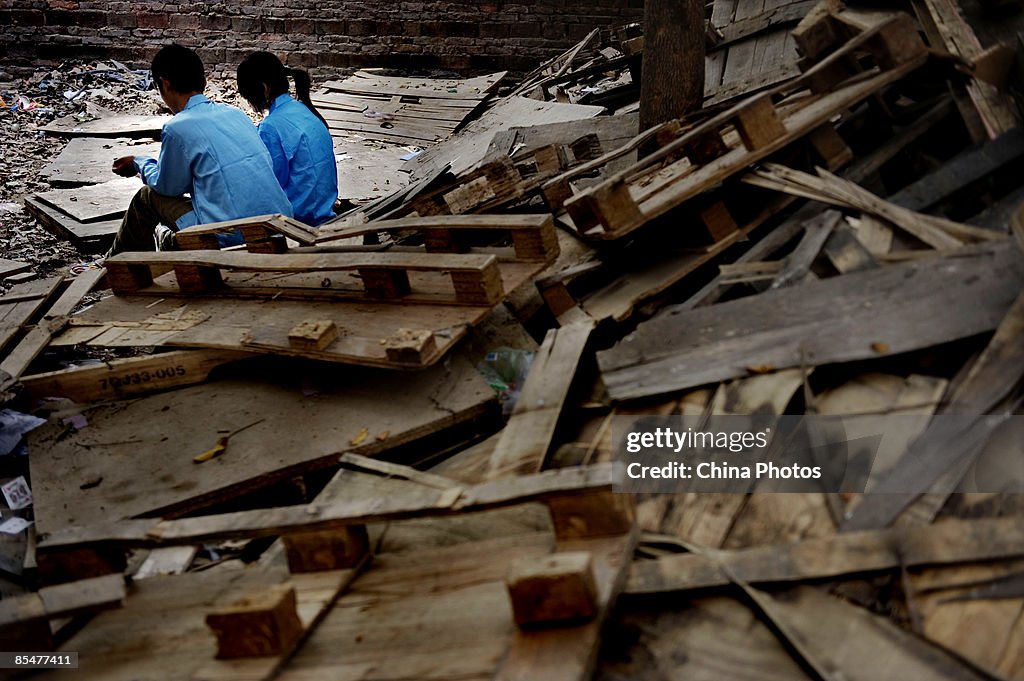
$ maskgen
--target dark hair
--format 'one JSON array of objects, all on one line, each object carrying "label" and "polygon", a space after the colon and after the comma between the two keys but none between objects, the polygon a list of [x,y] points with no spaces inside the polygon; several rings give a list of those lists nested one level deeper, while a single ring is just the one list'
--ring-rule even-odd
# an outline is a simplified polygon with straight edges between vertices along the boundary
[{"label": "dark hair", "polygon": [[172,89],[179,93],[200,92],[205,91],[206,81],[203,63],[196,52],[179,44],[173,43],[162,48],[154,57],[151,66],[151,72],[154,80],[158,83],[161,78],[167,79]]},{"label": "dark hair", "polygon": [[[313,104],[310,97],[311,81],[307,72],[302,70],[286,68],[275,55],[264,51],[250,53],[240,64],[236,74],[237,84],[240,94],[257,110],[262,111],[268,108],[270,101],[289,91],[288,76],[292,78],[295,84],[296,98],[300,101],[327,126],[326,121]],[[269,98],[264,90],[264,84],[269,91]]]}]

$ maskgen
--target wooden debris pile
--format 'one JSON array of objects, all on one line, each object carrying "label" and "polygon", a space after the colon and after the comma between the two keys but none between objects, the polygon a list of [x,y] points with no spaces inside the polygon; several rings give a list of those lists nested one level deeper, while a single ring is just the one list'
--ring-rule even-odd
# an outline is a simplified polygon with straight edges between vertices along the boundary
[{"label": "wooden debris pile", "polygon": [[[706,107],[684,118],[639,131],[631,73],[644,55],[637,26],[600,46],[597,32],[490,101],[498,80],[417,82],[365,71],[319,94],[336,132],[433,144],[404,163],[408,181],[316,229],[275,214],[183,230],[179,251],[123,254],[75,280],[24,283],[5,297],[4,382],[14,405],[50,417],[27,436],[35,538],[15,580],[24,592],[0,609],[0,630],[11,644],[80,652],[83,675],[97,679],[732,679],[1024,679],[1021,502],[1020,414],[1024,395],[1024,141],[1011,100],[986,79],[993,63],[965,37],[966,24],[937,0],[883,12],[801,2],[765,7],[716,0],[711,7]],[[822,488],[786,493],[756,478],[734,492],[622,493],[623,432],[657,419],[753,416],[793,418],[871,416],[902,421],[866,476],[870,491]],[[91,347],[135,348],[140,354],[106,363],[50,370],[32,359]],[[529,368],[489,386],[478,370],[515,351],[534,351]],[[112,294],[72,316],[73,304],[102,278]],[[394,127],[368,129],[360,105],[391,115]],[[245,247],[218,251],[216,235],[241,229]],[[442,99],[477,117],[437,118]],[[495,389],[515,399],[503,424]]]}]

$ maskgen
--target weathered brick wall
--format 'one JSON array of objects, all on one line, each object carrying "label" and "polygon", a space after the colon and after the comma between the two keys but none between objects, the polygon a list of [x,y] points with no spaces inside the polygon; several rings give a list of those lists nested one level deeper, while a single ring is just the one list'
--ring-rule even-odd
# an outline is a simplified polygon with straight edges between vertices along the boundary
[{"label": "weathered brick wall", "polygon": [[209,67],[237,64],[250,50],[270,49],[291,65],[307,67],[321,75],[347,68],[371,66],[462,71],[492,69],[527,71],[575,43],[592,29],[635,20],[642,15],[643,0],[509,0],[408,2],[400,0],[286,0],[207,2],[155,0],[100,2],[93,0],[0,0],[0,66],[11,71],[37,64],[58,62],[70,57],[109,58],[145,65],[160,46],[173,40],[197,49]]}]

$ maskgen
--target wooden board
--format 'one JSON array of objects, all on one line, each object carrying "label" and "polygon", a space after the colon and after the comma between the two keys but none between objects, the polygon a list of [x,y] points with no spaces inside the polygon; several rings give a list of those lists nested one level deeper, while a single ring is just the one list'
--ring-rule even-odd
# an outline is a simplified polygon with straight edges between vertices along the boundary
[{"label": "wooden board", "polygon": [[62,282],[60,277],[41,280],[37,280],[13,286],[4,296],[0,297],[0,351],[5,350],[25,325],[41,310],[45,309],[56,293]]},{"label": "wooden board", "polygon": [[496,133],[522,126],[524,122],[531,122],[535,125],[589,119],[604,112],[603,107],[546,102],[520,97],[510,97],[501,100],[451,139],[414,157],[403,166],[415,178],[423,177],[450,163],[452,174],[458,176],[474,168],[486,157],[489,146]]},{"label": "wooden board", "polygon": [[615,621],[605,638],[599,664],[600,674],[597,678],[605,680],[686,681],[811,681],[811,677],[779,642],[771,628],[743,602],[729,597],[690,598],[683,603],[665,600],[633,604],[629,598],[619,605]]},{"label": "wooden board", "polygon": [[163,126],[172,117],[163,115],[158,116],[125,115],[115,114],[83,122],[78,120],[73,116],[67,116],[56,120],[40,129],[47,134],[66,137],[122,137],[158,139]]},{"label": "wooden board", "polygon": [[[288,362],[246,366],[235,375],[207,384],[96,407],[86,412],[90,426],[61,437],[63,424],[52,424],[33,431],[31,449],[35,453],[31,465],[37,525],[40,531],[150,513],[179,514],[283,480],[299,473],[336,464],[339,454],[350,450],[373,455],[478,416],[494,406],[494,394],[471,364],[456,356],[449,365],[413,374]],[[198,466],[191,459],[214,445],[223,432],[260,422],[232,437],[225,454]],[[365,442],[351,444],[365,428]]]},{"label": "wooden board", "polygon": [[[448,305],[405,305],[397,303],[350,300],[331,301],[310,299],[315,290],[304,300],[205,298],[156,298],[141,296],[110,297],[77,315],[56,342],[66,344],[85,342],[95,346],[125,347],[164,345],[292,355],[338,362],[397,368],[417,368],[434,364],[467,333],[468,328],[484,319],[491,310],[492,306]],[[287,338],[290,329],[307,320],[334,321],[339,331],[339,338],[321,350],[293,347]],[[398,335],[402,329],[433,331],[435,348],[414,360],[389,358],[385,343]],[[542,264],[532,263],[501,263],[503,288],[508,294],[529,280]]]},{"label": "wooden board", "polygon": [[713,558],[702,554],[688,553],[634,563],[625,593],[641,595],[696,590],[725,585],[737,579],[752,584],[783,583],[896,570],[921,566],[965,563],[1018,557],[1024,554],[1024,533],[1013,517],[964,521],[943,521],[930,526],[905,527],[846,533],[789,543],[718,552]]},{"label": "wooden board", "polygon": [[19,274],[31,270],[32,266],[30,263],[12,260],[4,258],[0,258],[0,279],[4,279],[13,275]]},{"label": "wooden board", "polygon": [[89,252],[106,251],[121,225],[121,219],[86,223],[81,222],[29,196],[24,199],[26,211],[36,219],[46,231],[60,238],[68,240],[78,247]]},{"label": "wooden board", "polygon": [[189,350],[153,354],[113,360],[102,363],[25,376],[20,381],[29,399],[38,401],[48,397],[64,397],[80,403],[119,399],[132,395],[143,394],[203,382],[213,369],[224,364],[253,356],[248,354],[216,350]]},{"label": "wooden board", "polygon": [[137,178],[118,178],[99,184],[67,189],[56,189],[36,194],[34,198],[55,208],[68,215],[76,221],[88,223],[118,217],[124,214],[133,197],[143,185]]},{"label": "wooden board", "polygon": [[[398,484],[400,491],[357,498],[333,498],[329,501],[177,519],[139,519],[102,522],[83,526],[70,526],[53,531],[38,546],[38,551],[57,552],[73,547],[98,546],[129,548],[201,544],[233,539],[266,537],[297,532],[328,530],[355,525],[412,519],[434,518],[486,511],[533,502],[563,500],[570,506],[575,495],[603,500],[612,489],[613,472],[611,463],[549,471],[534,475],[513,477],[466,487],[417,484],[410,486],[406,480],[384,479]],[[565,535],[573,535],[575,515],[567,515]],[[609,525],[621,526],[621,516],[614,516]],[[366,473],[356,471],[353,475],[365,477]],[[626,538],[615,534],[614,539]]]},{"label": "wooden board", "polygon": [[369,70],[361,70],[342,81],[329,81],[323,85],[327,90],[368,95],[391,97],[395,96],[446,99],[485,99],[496,87],[508,72],[499,72],[468,79],[406,78],[380,75]]},{"label": "wooden board", "polygon": [[639,326],[636,332],[610,350],[598,354],[603,377],[613,399],[627,399],[673,391],[747,374],[749,367],[787,367],[863,359],[879,356],[878,347],[892,354],[945,342],[994,329],[1011,305],[1024,277],[1024,267],[1013,244],[1006,241],[965,251],[965,257],[939,258],[865,271],[704,308],[659,317]]},{"label": "wooden board", "polygon": [[379,198],[408,185],[410,181],[409,174],[398,170],[404,163],[401,157],[410,153],[410,149],[388,145],[370,146],[364,143],[344,138],[334,140],[334,150],[337,166],[339,199],[360,203]]},{"label": "wooden board", "polygon": [[56,186],[71,186],[83,184],[100,184],[114,179],[112,168],[113,160],[128,155],[159,157],[160,142],[132,142],[128,140],[90,137],[71,138],[60,154],[40,171],[40,175],[50,184]]}]

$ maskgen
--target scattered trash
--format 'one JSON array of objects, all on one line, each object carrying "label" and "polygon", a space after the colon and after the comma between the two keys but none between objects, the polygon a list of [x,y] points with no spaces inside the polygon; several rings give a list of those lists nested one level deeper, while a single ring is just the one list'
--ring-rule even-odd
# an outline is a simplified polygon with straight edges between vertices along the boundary
[{"label": "scattered trash", "polygon": [[12,510],[16,510],[30,506],[33,502],[32,494],[27,482],[23,476],[19,476],[0,487],[0,489],[8,506]]},{"label": "scattered trash", "polygon": [[501,347],[487,354],[482,362],[478,364],[478,369],[490,386],[498,393],[499,399],[502,403],[503,413],[509,415],[514,407],[535,355],[535,353],[506,347]]},{"label": "scattered trash", "polygon": [[6,455],[14,451],[25,434],[46,423],[44,419],[9,409],[1,409],[0,414],[0,455]]},{"label": "scattered trash", "polygon": [[22,532],[32,524],[32,522],[19,517],[12,517],[0,523],[0,533],[11,535],[16,535]]}]

